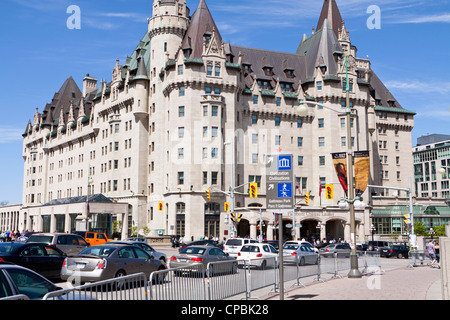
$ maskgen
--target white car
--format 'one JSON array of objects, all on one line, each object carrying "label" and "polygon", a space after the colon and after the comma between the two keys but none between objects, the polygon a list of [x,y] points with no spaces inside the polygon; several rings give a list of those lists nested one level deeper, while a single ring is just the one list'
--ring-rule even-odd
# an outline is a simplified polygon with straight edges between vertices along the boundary
[{"label": "white car", "polygon": [[283,252],[284,262],[291,262],[296,264],[302,266],[306,264],[317,264],[319,255],[315,252],[309,247],[304,245],[293,244],[289,244],[283,247]]},{"label": "white car", "polygon": [[289,240],[284,243],[283,248],[287,246],[288,245],[301,245],[306,246],[312,249],[314,252],[319,253],[319,250],[310,243],[306,241],[294,240]]},{"label": "white car", "polygon": [[250,266],[255,266],[264,269],[265,267],[278,265],[277,264],[278,253],[274,247],[266,243],[251,243],[243,246],[238,254],[236,259],[238,260],[239,265]]},{"label": "white car", "polygon": [[250,243],[257,243],[257,241],[253,239],[243,238],[230,238],[224,243],[223,250],[224,252],[229,254],[229,256],[236,258],[241,249],[243,245]]}]

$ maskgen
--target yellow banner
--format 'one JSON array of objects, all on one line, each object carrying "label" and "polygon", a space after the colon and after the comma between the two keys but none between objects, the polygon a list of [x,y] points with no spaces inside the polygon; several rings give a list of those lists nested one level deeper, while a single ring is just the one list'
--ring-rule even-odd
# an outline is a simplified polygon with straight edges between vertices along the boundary
[{"label": "yellow banner", "polygon": [[370,164],[369,151],[355,151],[354,154],[355,181],[355,196],[361,196],[367,188],[369,178],[370,170]]}]

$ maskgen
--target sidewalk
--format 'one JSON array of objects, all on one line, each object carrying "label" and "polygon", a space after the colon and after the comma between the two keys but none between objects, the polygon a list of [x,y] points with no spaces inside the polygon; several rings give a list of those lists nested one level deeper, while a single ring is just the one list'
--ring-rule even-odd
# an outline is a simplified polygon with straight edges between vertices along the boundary
[{"label": "sidewalk", "polygon": [[[393,269],[380,273],[382,274],[365,275],[361,278],[355,279],[350,279],[346,277],[333,279],[320,283],[309,284],[304,287],[291,288],[285,287],[284,300],[442,300],[441,281],[441,273],[440,269],[428,267],[401,268]],[[280,300],[279,293],[262,296],[258,297],[262,300]]]}]

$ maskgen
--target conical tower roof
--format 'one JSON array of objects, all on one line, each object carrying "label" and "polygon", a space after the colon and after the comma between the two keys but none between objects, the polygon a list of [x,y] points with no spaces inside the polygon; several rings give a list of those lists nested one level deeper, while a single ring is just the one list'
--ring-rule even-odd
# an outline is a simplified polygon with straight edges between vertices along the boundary
[{"label": "conical tower roof", "polygon": [[331,27],[337,39],[338,38],[339,30],[343,24],[343,20],[338,7],[335,0],[324,0],[324,2],[316,30],[318,30],[322,28],[325,20],[327,20]]},{"label": "conical tower roof", "polygon": [[194,13],[191,18],[191,22],[187,31],[184,37],[182,45],[182,49],[185,50],[190,49],[191,53],[190,58],[201,58],[203,51],[203,46],[204,36],[208,34],[212,35],[214,31],[216,41],[219,46],[222,45],[222,38],[207,6],[205,0],[200,0],[198,7]]}]

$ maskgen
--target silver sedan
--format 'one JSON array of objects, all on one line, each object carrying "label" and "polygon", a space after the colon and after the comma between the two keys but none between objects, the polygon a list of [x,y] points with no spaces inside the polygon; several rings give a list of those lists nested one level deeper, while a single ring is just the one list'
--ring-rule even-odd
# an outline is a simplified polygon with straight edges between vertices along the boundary
[{"label": "silver sedan", "polygon": [[314,252],[311,248],[307,246],[294,244],[289,244],[291,245],[286,245],[283,249],[283,257],[286,262],[291,262],[295,263],[299,265],[312,264],[318,264],[318,253]]},{"label": "silver sedan", "polygon": [[[180,253],[171,257],[169,263],[169,267],[172,268],[186,267],[186,269],[177,271],[177,273],[187,272],[202,273],[206,273],[207,268],[209,263],[217,263],[212,266],[214,274],[223,273],[234,273],[237,269],[237,264],[236,260],[220,249],[216,247],[206,246],[189,246],[181,251]],[[193,265],[199,266],[197,268],[191,269]]]},{"label": "silver sedan", "polygon": [[166,269],[166,266],[161,261],[153,259],[143,250],[135,246],[124,244],[108,244],[93,246],[82,251],[77,255],[67,257],[64,262],[61,271],[61,278],[64,280],[84,282],[95,282],[137,273],[144,272],[149,277],[152,272]]},{"label": "silver sedan", "polygon": [[164,263],[166,263],[167,259],[166,254],[162,252],[158,251],[157,251],[151,246],[145,242],[137,240],[128,240],[124,241],[111,241],[107,243],[110,244],[127,244],[134,245],[142,249],[148,253],[149,255],[154,257],[154,259],[160,260]]}]

